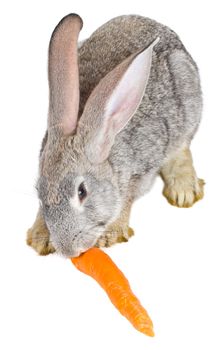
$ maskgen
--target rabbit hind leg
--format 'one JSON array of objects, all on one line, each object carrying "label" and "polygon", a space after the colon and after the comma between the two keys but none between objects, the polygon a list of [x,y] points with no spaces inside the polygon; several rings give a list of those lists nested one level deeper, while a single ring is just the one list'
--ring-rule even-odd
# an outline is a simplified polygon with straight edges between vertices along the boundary
[{"label": "rabbit hind leg", "polygon": [[163,194],[166,198],[170,204],[179,207],[190,207],[197,201],[203,198],[204,194],[204,190],[203,188],[205,183],[204,180],[198,178],[194,169],[192,157],[190,149],[187,147],[183,147],[183,148],[174,153],[165,163],[161,169],[161,174],[164,184]]}]

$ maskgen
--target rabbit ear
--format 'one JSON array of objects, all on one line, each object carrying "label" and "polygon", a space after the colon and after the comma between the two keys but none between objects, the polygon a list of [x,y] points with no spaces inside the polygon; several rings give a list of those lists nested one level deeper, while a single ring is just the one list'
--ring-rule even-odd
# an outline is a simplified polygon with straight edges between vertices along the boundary
[{"label": "rabbit ear", "polygon": [[77,56],[77,42],[79,33],[82,27],[82,20],[77,14],[70,14],[62,19],[57,26],[54,31],[51,38],[49,48],[48,76],[50,93],[49,94],[49,104],[48,129],[55,127],[61,127],[65,135],[70,134],[75,129],[77,121],[79,104],[79,80]]},{"label": "rabbit ear", "polygon": [[78,126],[78,130],[82,133],[82,128],[87,131],[85,137],[86,141],[86,152],[89,159],[92,163],[102,163],[108,156],[116,135],[123,129],[135,112],[141,101],[147,84],[150,72],[153,46],[159,41],[158,37],[149,47],[132,55],[120,64],[103,78],[94,90],[88,100]]}]

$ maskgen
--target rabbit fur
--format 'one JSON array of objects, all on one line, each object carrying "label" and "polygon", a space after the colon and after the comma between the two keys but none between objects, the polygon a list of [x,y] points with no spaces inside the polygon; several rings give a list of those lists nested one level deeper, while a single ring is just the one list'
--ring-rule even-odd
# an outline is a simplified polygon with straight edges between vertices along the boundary
[{"label": "rabbit fur", "polygon": [[[43,140],[40,154],[39,177],[37,184],[41,216],[45,222],[50,234],[49,239],[57,252],[66,257],[75,256],[97,244],[111,225],[118,220],[127,206],[126,223],[129,217],[130,208],[133,202],[149,190],[156,176],[162,171],[162,176],[168,172],[167,165],[183,150],[188,150],[192,139],[198,128],[201,119],[202,103],[200,80],[197,66],[177,35],[169,28],[153,20],[136,15],[128,15],[115,18],[100,27],[87,39],[78,46],[78,51],[72,48],[70,53],[67,45],[72,41],[77,45],[77,39],[82,22],[79,16],[73,14],[65,17],[56,28],[51,39],[49,53],[49,71],[50,101],[48,117],[48,131]],[[78,194],[81,183],[85,198],[80,201]],[[193,176],[197,180],[191,163],[188,176]],[[73,68],[68,62],[67,57],[71,57]],[[114,238],[118,234],[110,231]]]}]

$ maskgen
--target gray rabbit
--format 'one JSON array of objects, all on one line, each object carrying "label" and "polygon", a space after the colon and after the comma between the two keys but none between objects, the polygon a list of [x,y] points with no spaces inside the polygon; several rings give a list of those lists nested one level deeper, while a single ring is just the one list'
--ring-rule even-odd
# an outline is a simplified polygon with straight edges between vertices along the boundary
[{"label": "gray rabbit", "polygon": [[40,201],[40,207],[34,224],[27,234],[27,242],[40,254],[48,254],[55,251],[66,257],[76,256],[93,246],[109,246],[116,242],[127,241],[134,231],[128,227],[131,206],[133,202],[149,190],[156,176],[160,174],[165,184],[163,193],[171,204],[181,207],[188,207],[203,196],[203,180],[198,179],[192,163],[191,153],[189,149],[190,143],[198,128],[201,119],[202,101],[199,74],[195,63],[176,34],[167,27],[147,18],[135,15],[120,16],[111,20],[99,28],[86,40],[78,45],[78,36],[82,26],[82,19],[77,14],[70,14],[62,19],[53,32],[50,43],[48,72],[50,93],[49,98],[48,129],[43,141],[40,156],[37,190]]}]

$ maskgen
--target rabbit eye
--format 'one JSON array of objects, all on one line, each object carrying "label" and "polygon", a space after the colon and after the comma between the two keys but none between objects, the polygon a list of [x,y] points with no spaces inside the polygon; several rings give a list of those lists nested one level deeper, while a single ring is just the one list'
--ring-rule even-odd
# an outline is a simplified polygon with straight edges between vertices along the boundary
[{"label": "rabbit eye", "polygon": [[87,191],[84,185],[84,183],[82,183],[79,185],[78,192],[79,200],[81,201],[85,199],[87,195]]}]

